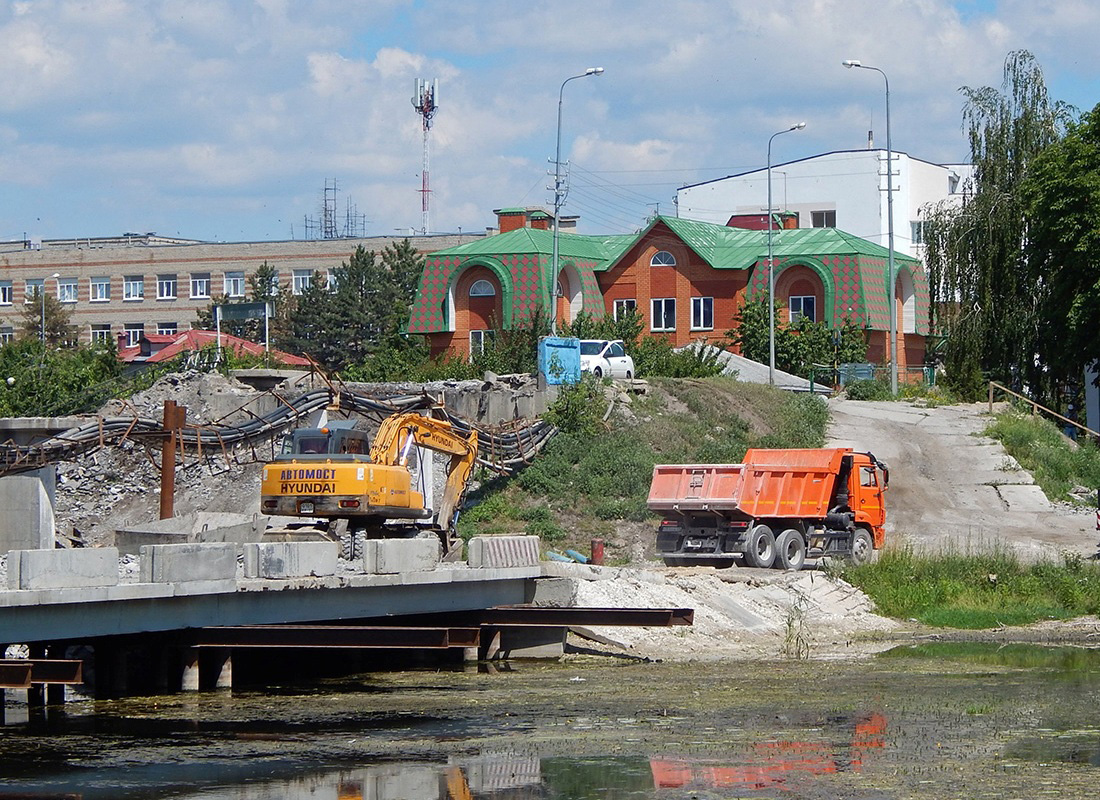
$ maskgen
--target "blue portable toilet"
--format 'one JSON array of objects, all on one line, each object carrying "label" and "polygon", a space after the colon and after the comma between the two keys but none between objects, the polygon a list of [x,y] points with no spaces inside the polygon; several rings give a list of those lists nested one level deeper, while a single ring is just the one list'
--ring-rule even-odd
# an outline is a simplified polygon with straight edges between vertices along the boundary
[{"label": "blue portable toilet", "polygon": [[580,381],[580,347],[578,338],[546,336],[541,338],[538,345],[538,370],[548,385],[573,384]]}]

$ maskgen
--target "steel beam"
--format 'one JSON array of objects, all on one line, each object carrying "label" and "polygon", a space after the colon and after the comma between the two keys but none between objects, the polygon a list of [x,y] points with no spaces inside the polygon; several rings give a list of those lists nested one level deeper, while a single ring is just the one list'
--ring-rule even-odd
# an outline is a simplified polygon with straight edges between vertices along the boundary
[{"label": "steel beam", "polygon": [[191,644],[198,647],[317,648],[393,649],[439,649],[476,646],[479,640],[478,628],[454,629],[444,627],[338,626],[316,626],[274,625],[267,626],[207,627],[196,631]]},{"label": "steel beam", "polygon": [[515,626],[561,626],[584,625],[667,627],[693,624],[693,609],[687,608],[674,609],[618,608],[565,608],[509,606],[489,608],[477,614],[481,623],[498,627]]},{"label": "steel beam", "polygon": [[5,688],[26,688],[33,684],[82,684],[82,664],[81,660],[35,659],[0,659],[0,684]]}]

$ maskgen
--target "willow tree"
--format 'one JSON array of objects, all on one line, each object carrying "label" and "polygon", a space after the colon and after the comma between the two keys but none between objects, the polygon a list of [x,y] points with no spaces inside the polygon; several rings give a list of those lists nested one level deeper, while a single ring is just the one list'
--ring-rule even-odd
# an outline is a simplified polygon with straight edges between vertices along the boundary
[{"label": "willow tree", "polygon": [[1042,282],[1030,268],[1024,251],[1027,238],[1023,185],[1036,156],[1060,137],[1069,116],[1069,107],[1049,99],[1041,69],[1029,51],[1012,51],[1006,58],[1001,89],[964,87],[963,125],[968,134],[974,173],[964,188],[962,205],[943,203],[925,209],[926,260],[930,278],[932,329],[946,339],[945,362],[949,383],[967,395],[980,387],[983,376],[1027,387],[1041,397],[1051,391],[1040,355],[1038,301]]}]

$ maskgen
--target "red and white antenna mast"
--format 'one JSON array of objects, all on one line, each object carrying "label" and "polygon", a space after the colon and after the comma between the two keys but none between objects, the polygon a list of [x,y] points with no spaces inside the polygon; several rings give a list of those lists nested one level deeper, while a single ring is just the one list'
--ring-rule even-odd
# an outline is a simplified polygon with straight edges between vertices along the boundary
[{"label": "red and white antenna mast", "polygon": [[420,191],[422,195],[422,234],[427,235],[429,231],[429,132],[437,107],[438,89],[438,79],[433,79],[430,83],[426,80],[417,78],[415,82],[414,95],[411,100],[413,107],[422,118],[423,146],[422,187]]}]

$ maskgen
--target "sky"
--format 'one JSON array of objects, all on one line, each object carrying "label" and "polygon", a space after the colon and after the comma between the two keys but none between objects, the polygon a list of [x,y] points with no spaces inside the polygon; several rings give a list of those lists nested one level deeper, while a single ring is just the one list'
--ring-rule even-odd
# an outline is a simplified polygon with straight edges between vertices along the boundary
[{"label": "sky", "polygon": [[[885,83],[879,73],[841,67],[846,58],[881,68],[889,78],[892,148],[925,160],[947,164],[967,160],[959,87],[1000,86],[1006,54],[1029,49],[1043,68],[1051,97],[1088,112],[1100,99],[1100,3],[1095,0],[793,0],[780,4],[731,0],[561,0],[551,3],[421,0],[0,0],[0,239],[94,237],[144,231],[214,242],[305,239],[320,217],[328,185],[341,231],[351,214],[354,232],[380,236],[422,229],[423,131],[411,101],[416,78],[438,81],[437,109],[429,135],[430,232],[482,231],[496,223],[492,209],[514,206],[550,207],[560,96],[562,161],[568,161],[569,192],[561,212],[579,216],[581,233],[628,233],[642,228],[652,213],[673,214],[677,187],[764,167],[770,135],[805,120],[806,128],[773,140],[772,164],[866,145],[869,128],[885,147]],[[590,67],[604,67],[604,73],[562,83]]]}]

